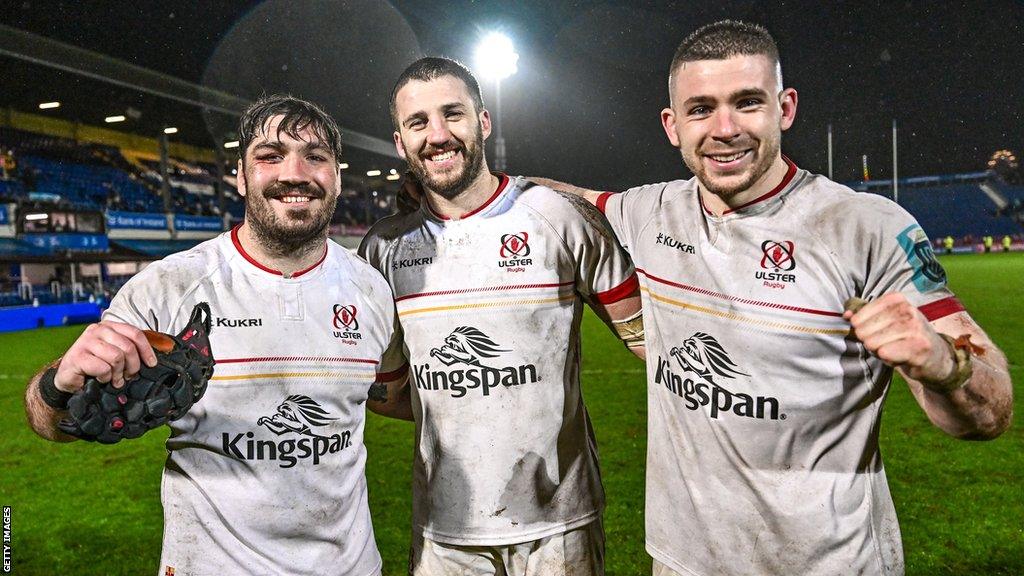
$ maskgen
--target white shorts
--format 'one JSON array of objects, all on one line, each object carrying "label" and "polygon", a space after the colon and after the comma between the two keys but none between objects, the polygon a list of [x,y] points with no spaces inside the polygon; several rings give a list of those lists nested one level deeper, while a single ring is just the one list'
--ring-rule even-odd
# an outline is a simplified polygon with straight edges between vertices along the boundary
[{"label": "white shorts", "polygon": [[604,576],[604,534],[602,520],[598,520],[567,532],[524,543],[495,546],[466,546],[441,543],[414,534],[410,555],[410,575],[419,576]]}]

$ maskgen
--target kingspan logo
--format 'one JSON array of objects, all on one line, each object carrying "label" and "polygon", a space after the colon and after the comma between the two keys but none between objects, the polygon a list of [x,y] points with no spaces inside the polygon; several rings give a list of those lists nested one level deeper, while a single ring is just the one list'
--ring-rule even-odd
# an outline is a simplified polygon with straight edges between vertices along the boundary
[{"label": "kingspan logo", "polygon": [[779,412],[779,399],[768,396],[754,396],[729,390],[722,385],[723,381],[732,380],[739,376],[750,376],[740,370],[717,340],[706,333],[698,332],[683,341],[681,346],[671,348],[670,353],[685,373],[692,373],[696,378],[686,377],[673,372],[670,361],[659,356],[655,383],[664,385],[667,389],[684,400],[684,406],[691,411],[707,406],[711,418],[718,419],[724,412],[747,418],[776,420],[786,419],[786,415]]},{"label": "kingspan logo", "polygon": [[445,340],[443,347],[431,349],[430,354],[446,366],[451,366],[461,364],[466,366],[447,369],[431,369],[430,364],[414,365],[414,375],[417,388],[426,391],[448,390],[453,398],[461,398],[471,390],[479,390],[483,396],[489,396],[492,390],[499,385],[510,387],[541,381],[535,364],[526,364],[497,367],[483,365],[480,360],[495,358],[510,350],[504,350],[484,333],[477,328],[466,326],[456,328]]},{"label": "kingspan logo", "polygon": [[222,432],[222,447],[225,454],[244,461],[278,461],[281,468],[291,468],[301,460],[312,460],[312,465],[318,465],[323,457],[337,453],[351,445],[351,433],[347,431],[326,436],[316,433],[314,429],[326,427],[335,419],[314,400],[304,395],[289,395],[277,408],[277,413],[271,417],[263,416],[258,419],[257,425],[264,426],[277,436],[288,436],[282,440],[256,440],[254,432],[232,434]]}]

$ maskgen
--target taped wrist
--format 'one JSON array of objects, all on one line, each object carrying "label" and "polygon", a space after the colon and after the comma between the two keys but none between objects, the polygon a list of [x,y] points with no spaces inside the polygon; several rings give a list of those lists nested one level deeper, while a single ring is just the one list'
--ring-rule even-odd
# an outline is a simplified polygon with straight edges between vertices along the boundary
[{"label": "taped wrist", "polygon": [[970,342],[969,337],[963,337],[955,339],[945,334],[938,334],[948,345],[953,356],[954,366],[949,374],[941,381],[928,383],[922,382],[925,387],[933,391],[945,393],[951,392],[964,386],[970,378],[973,372],[972,351],[973,346]]},{"label": "taped wrist", "polygon": [[638,310],[637,312],[627,318],[618,320],[612,320],[612,326],[620,339],[624,342],[627,347],[637,347],[645,345],[645,335],[642,315],[642,311]]},{"label": "taped wrist", "polygon": [[57,368],[50,368],[44,372],[39,381],[38,388],[40,396],[44,403],[56,410],[67,410],[69,400],[73,394],[62,391],[57,388],[54,381],[57,372]]}]

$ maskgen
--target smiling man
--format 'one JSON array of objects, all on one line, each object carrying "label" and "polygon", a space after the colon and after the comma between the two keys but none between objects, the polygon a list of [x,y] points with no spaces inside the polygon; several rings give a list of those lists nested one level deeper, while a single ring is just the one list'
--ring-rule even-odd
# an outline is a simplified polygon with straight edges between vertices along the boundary
[{"label": "smiling man", "polygon": [[1012,389],[1005,357],[947,288],[945,274],[916,220],[888,199],[854,191],[801,169],[781,153],[781,134],[795,122],[797,91],[784,87],[776,44],[764,27],[726,20],[699,29],[681,43],[669,69],[670,106],[661,113],[665,134],[696,178],[638,187],[619,194],[596,193],[542,179],[533,180],[586,196],[606,214],[618,238],[636,262],[644,297],[648,380],[647,543],[657,575],[766,574],[902,574],[903,558],[899,529],[878,446],[880,416],[894,369],[901,374],[929,420],[950,435],[981,440],[998,436],[1010,424]]},{"label": "smiling man", "polygon": [[492,125],[475,78],[459,63],[444,58],[425,58],[410,65],[395,84],[391,101],[395,146],[425,189],[425,200],[416,212],[383,219],[367,235],[359,251],[383,273],[393,288],[413,372],[412,403],[417,435],[413,471],[413,536],[411,570],[414,575],[598,575],[604,573],[603,494],[593,433],[580,391],[580,326],[584,301],[636,351],[643,352],[636,276],[630,261],[616,243],[600,214],[584,201],[487,169],[484,146]]},{"label": "smiling man", "polygon": [[68,352],[30,382],[25,398],[31,426],[41,435],[55,441],[74,440],[58,431],[57,421],[67,416],[65,395],[81,388],[87,376],[119,386],[155,359],[141,329],[177,333],[196,303],[207,302],[214,318],[209,344],[218,365],[204,398],[183,418],[173,421],[162,485],[164,524],[160,574],[291,574],[376,575],[382,570],[367,506],[363,436],[365,406],[387,415],[411,419],[404,384],[405,365],[390,289],[380,274],[326,236],[340,190],[340,134],[334,121],[314,104],[282,95],[258,100],[241,118],[238,186],[247,206],[244,223],[227,233],[146,267],[118,292],[100,323],[89,326]]}]

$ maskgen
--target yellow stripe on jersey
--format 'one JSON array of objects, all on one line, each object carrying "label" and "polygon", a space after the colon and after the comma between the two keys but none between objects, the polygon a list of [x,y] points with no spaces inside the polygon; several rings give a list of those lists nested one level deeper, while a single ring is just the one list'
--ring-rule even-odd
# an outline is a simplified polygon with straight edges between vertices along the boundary
[{"label": "yellow stripe on jersey", "polygon": [[431,307],[405,310],[399,310],[399,316],[402,317],[416,314],[480,308],[486,308],[507,307],[529,305],[539,305],[557,303],[573,299],[576,297],[575,293],[569,293],[557,297],[540,299],[526,300],[522,299],[482,302]]},{"label": "yellow stripe on jersey", "polygon": [[216,381],[239,380],[266,379],[297,378],[324,378],[358,380],[366,380],[371,381],[375,379],[375,373],[371,372],[367,373],[320,371],[315,372],[294,372],[262,373],[214,376],[210,379]]},{"label": "yellow stripe on jersey", "polygon": [[648,288],[641,286],[640,291],[648,293],[653,300],[689,310],[723,318],[770,328],[815,334],[838,335],[845,335],[849,333],[849,328],[841,329],[818,328],[755,318],[734,313],[688,303],[656,294]]}]

